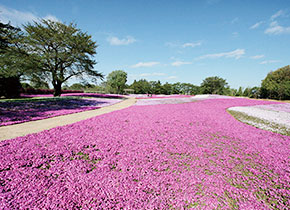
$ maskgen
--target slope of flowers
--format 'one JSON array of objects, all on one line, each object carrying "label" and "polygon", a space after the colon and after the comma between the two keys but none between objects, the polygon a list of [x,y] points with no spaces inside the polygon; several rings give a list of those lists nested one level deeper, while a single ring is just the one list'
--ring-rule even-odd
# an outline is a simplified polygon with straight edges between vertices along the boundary
[{"label": "slope of flowers", "polygon": [[140,105],[150,105],[167,104],[172,104],[185,103],[197,101],[191,97],[181,97],[175,98],[171,97],[173,98],[161,98],[143,99],[138,99],[135,105],[139,106]]},{"label": "slope of flowers", "polygon": [[198,95],[194,96],[186,95],[170,95],[172,96],[164,97],[159,97],[147,98],[137,97],[138,100],[136,104],[134,105],[149,105],[168,104],[173,104],[184,103],[193,102],[201,100],[212,99],[234,99],[234,97],[219,95]]},{"label": "slope of flowers", "polygon": [[53,98],[18,100],[11,100],[0,102],[0,126],[4,126],[9,125],[30,121],[43,119],[57,116],[69,114],[96,109],[105,106],[111,105],[117,103],[121,101],[120,99],[102,99],[88,98],[86,99],[82,98],[64,97],[59,98]]},{"label": "slope of flowers", "polygon": [[233,106],[269,104],[274,102],[258,101],[243,99],[216,99],[180,104],[167,104],[151,106],[135,106],[63,127],[59,127],[36,134],[0,142],[0,209],[189,209],[195,207],[199,209],[287,209],[290,205],[290,172],[289,163],[290,137],[258,129],[240,122],[227,113],[226,109]]},{"label": "slope of flowers", "polygon": [[241,121],[260,128],[288,135],[290,135],[290,103],[281,103],[279,104],[261,105],[251,106],[233,107],[229,108],[230,113],[232,113],[237,119]]},{"label": "slope of flowers", "polygon": [[212,99],[233,99],[236,97],[230,96],[221,95],[211,94],[205,94],[201,95],[196,95],[192,97],[197,100]]},{"label": "slope of flowers", "polygon": [[155,95],[139,94],[132,94],[129,96],[134,97],[137,99],[160,99],[173,98],[177,98],[192,97],[192,95],[181,95],[177,94],[169,95]]},{"label": "slope of flowers", "polygon": [[269,110],[279,112],[285,112],[290,113],[290,103],[282,103],[278,104],[274,104],[262,105],[258,105],[254,106],[257,107],[261,109]]}]

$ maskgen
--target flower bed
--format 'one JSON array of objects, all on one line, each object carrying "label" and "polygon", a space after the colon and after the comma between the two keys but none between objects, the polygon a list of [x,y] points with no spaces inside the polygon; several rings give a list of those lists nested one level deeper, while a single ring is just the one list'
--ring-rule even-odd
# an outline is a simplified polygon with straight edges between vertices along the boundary
[{"label": "flower bed", "polygon": [[270,104],[274,102],[241,99],[215,99],[211,100],[202,100],[195,103],[171,104],[148,106],[135,106],[93,118],[70,125],[56,128],[39,133],[0,142],[0,170],[1,192],[0,209],[36,208],[36,209],[187,209],[193,208],[208,209],[287,209],[290,205],[290,188],[289,159],[290,137],[258,129],[240,122],[227,113],[226,108],[237,106]]},{"label": "flower bed", "polygon": [[214,99],[233,99],[236,97],[230,96],[221,95],[209,94],[204,94],[202,95],[196,95],[192,97],[196,100]]},{"label": "flower bed", "polygon": [[[89,93],[64,93],[60,95],[62,96],[61,97],[73,96],[78,97],[85,97],[102,98],[110,98],[121,99],[125,97],[123,95],[111,94],[107,94]],[[21,97],[26,98],[43,97],[53,97],[53,94],[21,94]]]},{"label": "flower bed", "polygon": [[138,99],[135,105],[150,105],[167,104],[172,104],[185,103],[197,101],[191,97],[180,97],[176,98],[172,97],[170,98],[161,98],[143,99]]},{"label": "flower bed", "polygon": [[287,135],[290,135],[290,103],[277,103],[275,104],[264,105],[233,107],[229,108],[229,112],[239,120],[243,122],[263,129],[272,131]]},{"label": "flower bed", "polygon": [[43,119],[57,116],[75,113],[99,108],[105,106],[111,105],[120,102],[120,99],[100,99],[90,98],[86,99],[82,98],[66,97],[59,98],[54,98],[32,99],[12,100],[8,100],[0,103],[0,126],[5,126],[30,121]]},{"label": "flower bed", "polygon": [[184,103],[193,102],[201,100],[212,99],[234,99],[235,97],[219,95],[198,95],[194,96],[184,95],[172,95],[168,97],[159,97],[147,98],[137,97],[138,100],[136,104],[134,105],[149,105],[168,104],[173,104]]},{"label": "flower bed", "polygon": [[177,98],[192,97],[192,95],[153,95],[141,94],[137,95],[139,94],[136,95],[132,94],[129,96],[135,97],[137,99],[160,99],[173,98]]}]

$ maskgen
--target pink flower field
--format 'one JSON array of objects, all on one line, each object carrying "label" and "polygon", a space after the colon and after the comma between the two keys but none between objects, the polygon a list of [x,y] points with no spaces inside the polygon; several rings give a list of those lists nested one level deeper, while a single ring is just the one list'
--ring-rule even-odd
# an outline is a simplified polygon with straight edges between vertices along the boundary
[{"label": "pink flower field", "polygon": [[290,137],[256,128],[236,120],[226,111],[228,107],[273,104],[279,103],[267,101],[260,101],[237,98],[232,100],[222,99],[201,100],[189,103],[134,106],[73,124],[26,136],[0,142],[0,209],[189,209],[193,208],[202,209],[290,209]]}]

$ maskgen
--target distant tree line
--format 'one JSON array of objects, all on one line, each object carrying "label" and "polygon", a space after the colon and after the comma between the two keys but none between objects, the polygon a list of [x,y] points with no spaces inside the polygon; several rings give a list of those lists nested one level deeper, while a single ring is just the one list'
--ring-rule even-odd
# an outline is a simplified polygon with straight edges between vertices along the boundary
[{"label": "distant tree line", "polygon": [[149,81],[145,79],[135,80],[130,85],[126,84],[127,80],[127,73],[121,70],[111,72],[107,77],[107,80],[103,82],[100,86],[94,87],[100,91],[115,93],[124,93],[124,89],[133,89],[135,94],[186,94],[190,95],[203,94],[214,94],[234,96],[238,96],[254,98],[266,98],[282,100],[290,100],[290,66],[286,66],[275,71],[271,71],[263,81],[262,79],[261,87],[239,87],[238,89],[230,88],[226,80],[222,78],[217,76],[209,77],[205,78],[199,86],[189,83],[182,83],[178,82],[173,84],[167,82],[163,84],[159,81]]},{"label": "distant tree line", "polygon": [[129,86],[127,83],[127,73],[121,70],[117,70],[112,72],[108,75],[106,80],[99,85],[97,85],[86,83],[75,83],[70,86],[66,86],[63,88],[70,90],[81,90],[89,92],[96,92],[124,94],[126,89],[134,90],[134,94],[166,94],[164,95],[177,94],[191,95],[202,94],[214,94],[255,98],[266,98],[282,100],[290,100],[290,66],[286,66],[275,71],[271,71],[263,81],[262,79],[261,87],[239,87],[238,89],[230,88],[226,80],[217,76],[209,77],[205,78],[199,86],[188,83],[169,83],[167,82],[163,84],[159,81],[149,81],[145,79],[135,80]]}]

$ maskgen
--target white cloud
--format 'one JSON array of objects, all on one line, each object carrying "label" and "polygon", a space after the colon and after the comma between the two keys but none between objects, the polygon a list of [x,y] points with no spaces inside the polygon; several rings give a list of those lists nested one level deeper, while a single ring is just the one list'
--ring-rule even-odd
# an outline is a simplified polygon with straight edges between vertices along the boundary
[{"label": "white cloud", "polygon": [[54,20],[55,21],[59,21],[56,17],[52,15],[48,15],[45,17],[41,17],[37,15],[30,12],[26,12],[13,9],[5,7],[0,5],[0,20],[4,23],[12,22],[11,23],[12,25],[20,27],[23,24],[25,24],[29,22],[38,21],[43,18],[46,19]]},{"label": "white cloud", "polygon": [[52,21],[57,22],[62,22],[54,16],[52,15],[48,15],[43,18],[43,19]]},{"label": "white cloud", "polygon": [[107,38],[107,41],[112,45],[117,45],[115,46],[122,45],[128,45],[133,43],[137,41],[136,40],[135,38],[131,36],[127,36],[127,37],[123,39],[118,39],[120,38],[114,36],[112,37]]},{"label": "white cloud", "polygon": [[165,45],[165,46],[172,47],[178,47],[179,45],[175,43],[170,42],[166,42]]},{"label": "white cloud", "polygon": [[265,64],[276,63],[280,62],[280,60],[266,60],[259,63],[261,64]]},{"label": "white cloud", "polygon": [[131,66],[132,68],[147,67],[151,67],[159,64],[159,62],[140,62],[136,64]]},{"label": "white cloud", "polygon": [[277,21],[273,21],[269,24],[271,25],[265,30],[265,34],[272,34],[276,35],[281,34],[290,34],[290,27],[284,27],[279,25]]},{"label": "white cloud", "polygon": [[196,41],[198,42],[189,42],[182,44],[178,43],[170,42],[165,43],[166,46],[170,47],[185,48],[190,47],[195,48],[193,47],[201,46],[202,44],[202,42],[200,41]]},{"label": "white cloud", "polygon": [[250,29],[255,29],[259,27],[263,22],[264,24],[264,21],[259,21],[261,22],[258,22],[251,26]]},{"label": "white cloud", "polygon": [[168,79],[172,79],[172,80],[177,78],[177,76],[170,76],[166,78]]},{"label": "white cloud", "polygon": [[145,77],[150,76],[150,73],[144,73],[140,74],[141,77]]},{"label": "white cloud", "polygon": [[280,10],[277,12],[273,15],[272,15],[270,19],[273,20],[280,16],[281,16],[285,13],[284,12],[283,10]]},{"label": "white cloud", "polygon": [[290,34],[290,26],[281,26],[276,19],[281,16],[284,17],[286,16],[284,10],[279,10],[279,11],[275,13],[275,14],[271,16],[270,21],[271,19],[269,27],[263,32],[266,34],[271,34],[275,35],[282,34]]},{"label": "white cloud", "polygon": [[164,73],[160,73],[156,72],[151,75],[156,76],[164,76],[166,74]]},{"label": "white cloud", "polygon": [[144,73],[140,74],[140,77],[144,77],[155,76],[162,76],[166,75],[163,73],[155,72],[153,73]]},{"label": "white cloud", "polygon": [[233,58],[238,59],[242,57],[245,53],[245,50],[243,49],[236,49],[236,50],[228,52],[220,53],[213,54],[209,54],[202,56],[201,56],[197,59],[213,58],[222,58],[220,57]]},{"label": "white cloud", "polygon": [[235,18],[231,21],[231,24],[233,24],[237,22],[238,22],[239,18],[237,17]]},{"label": "white cloud", "polygon": [[174,66],[179,66],[189,64],[193,64],[190,62],[176,61],[174,62],[172,62],[171,65]]},{"label": "white cloud", "polygon": [[232,36],[235,38],[239,37],[239,33],[238,32],[234,32],[233,31]]},{"label": "white cloud", "polygon": [[200,42],[193,42],[189,43],[184,43],[182,46],[182,48],[190,47],[195,48],[193,47],[199,46],[203,43]]},{"label": "white cloud", "polygon": [[254,55],[256,56],[252,56],[249,58],[254,59],[260,59],[264,57],[264,55]]}]

